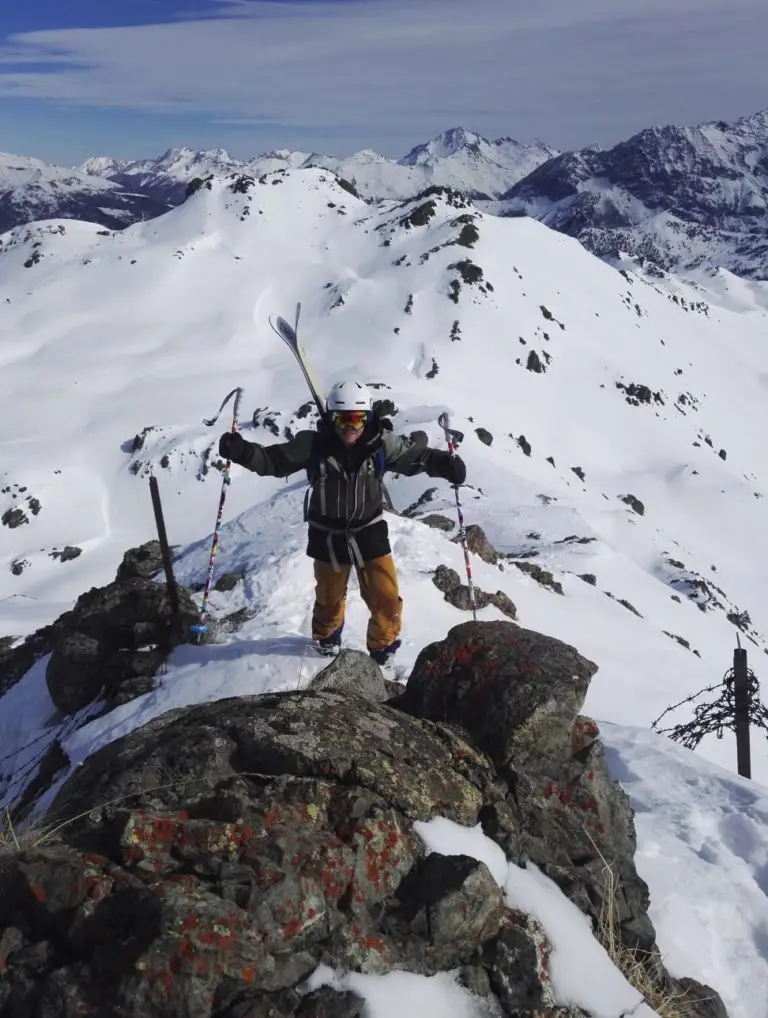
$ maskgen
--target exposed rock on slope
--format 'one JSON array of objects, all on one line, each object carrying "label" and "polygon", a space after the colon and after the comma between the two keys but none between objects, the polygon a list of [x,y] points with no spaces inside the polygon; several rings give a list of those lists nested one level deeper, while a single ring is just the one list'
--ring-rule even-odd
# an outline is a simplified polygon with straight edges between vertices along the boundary
[{"label": "exposed rock on slope", "polygon": [[[634,832],[626,795],[608,777],[596,724],[578,713],[596,666],[566,644],[508,623],[464,623],[421,653],[404,694],[384,704],[361,694],[382,692],[367,679],[353,690],[354,656],[346,658],[344,687],[223,700],[169,713],[97,752],[63,785],[48,815],[68,822],[59,828],[60,842],[9,854],[0,861],[0,1014],[70,1015],[96,1013],[136,1016],[323,1018],[362,1015],[362,1000],[327,987],[306,996],[302,985],[318,964],[367,973],[460,971],[462,979],[506,1017],[584,1015],[578,1008],[557,1009],[547,968],[549,949],[540,924],[504,902],[496,881],[484,864],[465,856],[428,855],[413,823],[439,817],[482,828],[517,864],[532,859],[592,918],[600,915],[606,893],[605,859],[617,877],[620,937],[643,951],[673,993],[677,987],[661,968],[647,911],[648,891],[633,867]],[[692,1007],[691,1016],[724,1015],[714,995],[703,1011]]]},{"label": "exposed rock on slope", "polygon": [[21,644],[0,649],[0,694],[5,692],[45,655],[50,655],[46,668],[46,682],[52,702],[64,714],[71,714],[100,698],[106,710],[128,701],[152,688],[154,676],[172,648],[186,639],[190,625],[198,620],[199,610],[184,587],[179,587],[180,625],[175,628],[170,600],[165,587],[149,578],[162,569],[159,542],[153,541],[137,549],[131,549],[125,555],[113,583],[85,592],[78,600],[74,608],[60,616],[55,622],[31,635]]}]

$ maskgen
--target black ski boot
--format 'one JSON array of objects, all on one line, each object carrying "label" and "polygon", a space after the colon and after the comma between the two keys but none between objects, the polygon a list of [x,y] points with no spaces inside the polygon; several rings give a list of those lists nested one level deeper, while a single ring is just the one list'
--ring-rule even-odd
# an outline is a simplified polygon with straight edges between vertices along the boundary
[{"label": "black ski boot", "polygon": [[392,658],[401,645],[401,640],[398,638],[390,644],[383,648],[375,649],[369,649],[369,654],[374,661],[381,666],[392,663]]},{"label": "black ski boot", "polygon": [[344,626],[343,622],[341,626],[327,637],[321,638],[313,641],[316,650],[323,656],[334,656],[341,650],[342,634]]}]

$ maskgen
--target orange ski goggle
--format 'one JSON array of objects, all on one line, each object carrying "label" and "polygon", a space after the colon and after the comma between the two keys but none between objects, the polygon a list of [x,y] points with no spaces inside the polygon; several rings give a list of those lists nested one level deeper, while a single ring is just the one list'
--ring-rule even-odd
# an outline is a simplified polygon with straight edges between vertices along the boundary
[{"label": "orange ski goggle", "polygon": [[332,416],[333,422],[347,428],[361,428],[364,426],[368,416],[366,411],[348,410],[333,411]]}]

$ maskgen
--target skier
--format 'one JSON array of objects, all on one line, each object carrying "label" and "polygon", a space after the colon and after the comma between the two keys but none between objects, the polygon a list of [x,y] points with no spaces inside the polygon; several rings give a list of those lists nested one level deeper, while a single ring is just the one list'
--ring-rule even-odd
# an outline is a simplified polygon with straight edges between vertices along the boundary
[{"label": "skier", "polygon": [[326,412],[316,431],[303,430],[286,442],[265,446],[246,441],[238,431],[222,434],[218,454],[260,475],[284,477],[306,469],[309,483],[304,505],[304,518],[308,525],[307,555],[314,560],[315,598],[312,620],[312,638],[321,653],[334,654],[341,644],[348,581],[353,564],[356,570],[361,594],[371,614],[367,629],[367,648],[374,661],[384,665],[399,648],[402,604],[383,511],[385,495],[381,477],[387,469],[409,476],[422,471],[460,486],[466,479],[466,466],[458,456],[428,447],[426,434],[420,431],[409,437],[392,433],[392,422],[374,413],[370,390],[358,381],[340,381],[332,387],[326,402]]}]

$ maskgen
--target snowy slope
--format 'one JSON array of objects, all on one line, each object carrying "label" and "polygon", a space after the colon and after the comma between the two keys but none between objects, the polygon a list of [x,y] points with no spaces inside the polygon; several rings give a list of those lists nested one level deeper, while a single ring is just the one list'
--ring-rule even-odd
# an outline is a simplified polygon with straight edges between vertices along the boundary
[{"label": "snowy slope", "polygon": [[[245,184],[244,193],[218,182],[166,216],[108,236],[89,224],[53,222],[7,233],[0,248],[0,310],[3,345],[4,511],[20,505],[30,522],[0,530],[4,565],[0,593],[67,603],[93,580],[108,579],[125,548],[152,535],[144,469],[169,456],[162,477],[174,539],[183,543],[205,535],[218,474],[199,479],[201,456],[216,438],[198,423],[235,383],[246,384],[250,406],[269,409],[279,430],[299,427],[295,413],[306,400],[302,379],[267,327],[266,314],[303,302],[307,339],[323,383],[350,372],[382,385],[401,408],[399,427],[423,427],[439,442],[436,416],[448,406],[468,435],[465,447],[472,477],[468,512],[501,551],[528,554],[563,580],[568,596],[561,599],[510,567],[497,577],[516,602],[525,594],[524,623],[551,629],[550,613],[562,608],[561,635],[602,664],[592,695],[635,680],[643,694],[642,722],[653,719],[679,692],[701,687],[728,667],[736,633],[731,612],[762,655],[768,620],[765,578],[758,567],[768,541],[763,504],[768,458],[764,444],[765,314],[683,302],[597,261],[575,243],[532,221],[495,219],[441,194],[402,205],[365,206],[321,170],[304,170]],[[245,475],[231,486],[231,513],[284,489],[284,484]],[[411,505],[429,485],[417,477],[393,483],[398,506]],[[659,658],[652,681],[637,666],[637,641]],[[608,620],[625,643],[602,652],[600,629]],[[65,564],[49,556],[66,544],[83,546],[81,557]],[[423,512],[451,506],[441,488]],[[629,494],[645,504],[642,517],[621,499]],[[606,590],[634,605],[643,618],[605,596]],[[151,426],[141,449],[132,454],[133,436]],[[630,701],[617,721],[639,720]],[[489,447],[473,433],[478,426],[494,435]],[[715,759],[729,759],[731,748],[717,743]],[[593,571],[596,587],[577,578]],[[689,641],[689,652],[664,631]]]},{"label": "snowy slope", "polygon": [[765,787],[729,774],[685,750],[646,731],[603,724],[602,735],[607,744],[610,771],[630,795],[638,838],[636,867],[651,889],[650,916],[657,931],[660,951],[673,975],[696,974],[719,991],[732,1018],[762,1018],[766,1013],[765,988],[768,982],[768,792]]},{"label": "snowy slope", "polygon": [[[151,468],[159,478],[170,540],[182,547],[176,570],[185,584],[204,579],[221,478],[206,461],[221,429],[201,425],[235,384],[246,386],[245,436],[265,443],[302,426],[305,383],[266,322],[270,312],[289,314],[301,299],[304,337],[322,385],[350,373],[378,386],[398,406],[397,429],[425,428],[434,444],[443,443],[435,419],[446,408],[464,433],[469,486],[463,491],[466,521],[481,524],[497,549],[552,572],[562,595],[505,561],[501,567],[473,559],[476,585],[511,596],[521,624],[568,641],[599,664],[585,708],[602,722],[632,794],[656,814],[641,831],[650,884],[665,889],[654,918],[684,971],[728,994],[732,1018],[756,1018],[766,973],[765,810],[759,788],[735,780],[733,739],[707,739],[697,754],[668,755],[665,740],[641,733],[668,705],[722,679],[739,635],[759,676],[764,669],[768,608],[764,563],[768,542],[763,496],[768,486],[765,313],[750,289],[712,303],[681,282],[675,294],[593,258],[578,243],[528,219],[496,219],[440,191],[405,203],[366,204],[350,195],[326,170],[306,169],[212,182],[164,217],[111,234],[92,224],[53,221],[6,233],[0,246],[0,434],[2,438],[0,525],[0,636],[21,636],[69,608],[82,590],[111,580],[124,551],[155,536],[146,478]],[[312,586],[301,515],[303,478],[267,479],[233,468],[216,570],[244,570],[246,583],[212,601],[220,614],[247,607],[251,620],[219,646],[179,648],[157,690],[61,738],[72,761],[169,708],[218,696],[302,686],[319,664],[305,655]],[[405,601],[403,665],[464,617],[433,586],[430,575],[441,562],[463,574],[462,550],[445,535],[406,515],[389,523]],[[3,796],[18,794],[35,754],[58,730],[39,727],[52,713],[41,663],[0,701],[0,739],[15,776],[1,783]],[[691,960],[685,900],[710,892],[714,871],[730,867],[740,941],[719,938],[717,953]],[[391,480],[396,507],[452,514],[453,495],[447,484],[418,477]],[[667,859],[684,810],[701,815],[708,831],[688,825],[672,877],[653,866],[654,843]],[[350,598],[348,630],[352,646],[363,646],[365,616],[358,598]],[[753,741],[755,778],[768,783],[768,750],[757,734]],[[735,813],[750,788],[750,824],[710,819]],[[691,880],[681,877],[696,850],[704,864]],[[714,931],[724,926],[723,913],[696,913]],[[64,562],[66,546],[82,551]],[[479,617],[503,617],[489,607]]]}]

